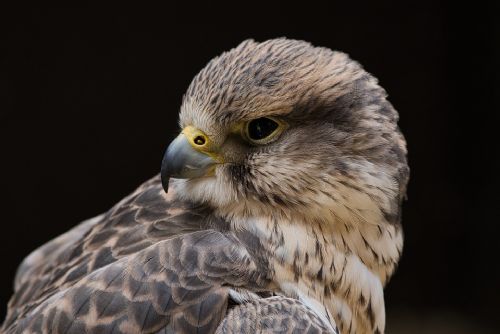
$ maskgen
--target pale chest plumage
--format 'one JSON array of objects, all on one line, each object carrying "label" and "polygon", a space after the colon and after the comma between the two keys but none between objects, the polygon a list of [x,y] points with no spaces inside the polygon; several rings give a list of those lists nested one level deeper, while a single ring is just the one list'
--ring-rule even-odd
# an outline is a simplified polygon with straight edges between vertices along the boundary
[{"label": "pale chest plumage", "polygon": [[[261,240],[263,246],[270,257],[270,267],[273,272],[273,279],[283,294],[300,299],[324,319],[337,326],[341,333],[364,333],[383,332],[385,327],[385,314],[383,292],[383,286],[387,277],[392,273],[393,265],[376,261],[382,258],[388,258],[392,248],[383,245],[402,244],[402,236],[393,225],[386,224],[381,227],[382,233],[376,228],[377,235],[371,235],[373,228],[359,229],[348,232],[318,225],[319,223],[299,221],[295,222],[275,221],[269,218],[262,217],[235,223],[235,228],[247,230]],[[368,253],[377,251],[377,255],[368,256],[363,251],[368,247],[363,241],[360,245],[358,238],[352,237],[355,232],[374,243]]]}]

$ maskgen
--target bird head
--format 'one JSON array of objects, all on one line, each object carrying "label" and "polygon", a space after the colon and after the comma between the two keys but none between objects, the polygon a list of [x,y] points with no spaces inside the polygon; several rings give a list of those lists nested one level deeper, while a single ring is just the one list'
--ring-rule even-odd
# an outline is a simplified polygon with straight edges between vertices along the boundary
[{"label": "bird head", "polygon": [[181,134],[169,145],[163,160],[161,174],[165,190],[168,191],[170,177],[176,180],[171,185],[182,198],[205,203],[228,215],[248,216],[266,213],[283,216],[300,215],[322,219],[329,219],[344,211],[370,212],[378,218],[393,222],[398,221],[400,204],[405,191],[408,177],[405,141],[397,126],[398,114],[387,100],[385,91],[377,84],[377,80],[344,53],[313,46],[306,42],[286,39],[275,39],[260,43],[249,40],[213,59],[195,76],[184,97],[180,113]]}]

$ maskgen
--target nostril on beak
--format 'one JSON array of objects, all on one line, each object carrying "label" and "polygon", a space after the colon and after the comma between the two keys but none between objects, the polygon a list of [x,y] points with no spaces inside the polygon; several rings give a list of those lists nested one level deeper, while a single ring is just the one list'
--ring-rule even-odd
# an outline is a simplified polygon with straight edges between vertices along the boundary
[{"label": "nostril on beak", "polygon": [[206,141],[205,137],[204,137],[200,135],[199,135],[194,138],[194,143],[199,146],[203,146],[206,142]]}]

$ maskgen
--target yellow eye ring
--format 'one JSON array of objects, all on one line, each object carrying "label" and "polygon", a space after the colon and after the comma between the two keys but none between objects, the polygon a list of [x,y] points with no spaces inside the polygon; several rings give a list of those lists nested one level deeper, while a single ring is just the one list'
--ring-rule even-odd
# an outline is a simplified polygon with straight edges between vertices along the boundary
[{"label": "yellow eye ring", "polygon": [[245,139],[249,142],[253,144],[262,145],[267,144],[276,139],[279,134],[281,134],[286,127],[286,123],[274,117],[261,117],[247,122],[243,128],[243,135]]}]

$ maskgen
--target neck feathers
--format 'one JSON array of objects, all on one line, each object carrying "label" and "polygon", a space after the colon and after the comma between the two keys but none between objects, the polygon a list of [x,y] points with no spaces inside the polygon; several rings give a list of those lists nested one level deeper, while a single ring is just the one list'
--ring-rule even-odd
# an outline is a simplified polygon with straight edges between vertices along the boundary
[{"label": "neck feathers", "polygon": [[[313,308],[324,312],[323,316],[333,318],[342,333],[364,333],[383,332],[385,325],[385,312],[383,294],[383,287],[395,268],[402,246],[402,235],[400,227],[388,223],[372,224],[366,223],[355,227],[353,222],[348,224],[342,219],[333,224],[327,224],[323,222],[281,221],[262,217],[236,222],[233,227],[242,234],[251,234],[253,239],[258,239],[263,249],[258,251],[267,255],[274,281],[278,283],[282,293],[290,296],[307,298],[305,302]],[[310,300],[314,300],[317,305],[312,305]]]}]

